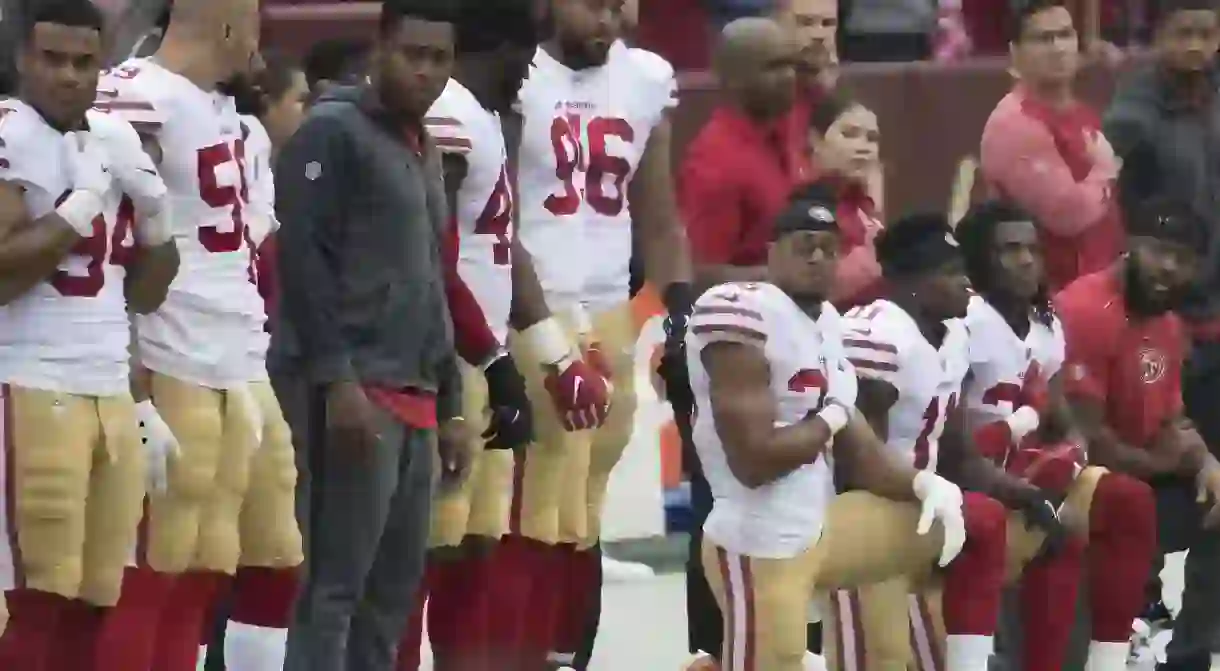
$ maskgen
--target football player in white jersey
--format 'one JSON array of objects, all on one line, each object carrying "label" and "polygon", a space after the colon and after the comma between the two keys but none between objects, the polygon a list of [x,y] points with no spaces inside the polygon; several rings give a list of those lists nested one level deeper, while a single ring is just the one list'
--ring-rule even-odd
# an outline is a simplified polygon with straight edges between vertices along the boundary
[{"label": "football player in white jersey", "polygon": [[[248,388],[250,335],[265,323],[264,307],[250,273],[249,186],[245,178],[242,130],[234,102],[217,87],[237,74],[248,72],[258,39],[259,17],[257,0],[180,0],[173,5],[170,23],[157,53],[148,58],[128,60],[108,73],[98,85],[98,105],[126,118],[154,145],[176,223],[191,232],[180,239],[181,270],[160,310],[137,320],[138,360],[148,371],[149,414],[150,458],[168,467],[167,488],[149,494],[146,541],[125,580],[123,599],[107,619],[96,661],[99,670],[193,669],[205,617],[216,591],[235,571],[241,551],[238,520],[246,488],[251,454],[259,448],[259,412]],[[296,535],[266,528],[266,540],[284,540],[276,556],[300,554]],[[156,448],[167,425],[181,446],[174,454]]]},{"label": "football player in white jersey", "polygon": [[[681,348],[692,297],[689,256],[674,202],[670,161],[670,110],[677,102],[672,66],[656,55],[622,43],[623,0],[551,0],[549,16],[554,35],[539,47],[519,100],[523,123],[518,176],[521,240],[531,255],[550,309],[567,322],[570,336],[579,330],[580,313],[590,314],[592,327],[581,339],[614,383],[610,416],[594,435],[558,421],[548,404],[535,402],[539,442],[527,453],[517,521],[507,549],[524,572],[534,576],[533,593],[521,602],[527,610],[517,618],[531,626],[523,644],[540,651],[558,646],[561,660],[571,656],[572,637],[554,628],[557,620],[582,629],[599,562],[600,511],[610,473],[630,437],[634,409],[633,348],[635,332],[628,296],[633,226],[638,228],[650,280],[659,292],[670,315],[664,373],[670,398],[682,414],[689,410],[689,390]],[[553,363],[513,347],[535,399],[544,395],[539,366]]]},{"label": "football player in white jersey", "polygon": [[[1010,562],[1025,564],[1046,547],[1048,551],[1060,546],[1063,534],[1054,506],[1040,489],[1005,474],[977,453],[964,425],[960,400],[970,364],[969,334],[963,320],[971,294],[958,244],[943,214],[915,214],[887,227],[875,244],[888,288],[887,297],[849,311],[845,319],[845,347],[861,381],[857,406],[892,451],[920,470],[937,472],[964,486],[995,498],[1020,514],[1020,519],[1008,525]],[[922,625],[926,617],[908,623],[908,583],[891,581],[836,595],[839,607],[831,610],[840,634],[828,638],[833,642],[857,640],[853,650],[832,645],[832,661],[842,657],[843,668],[892,668],[899,668],[908,661],[910,625]],[[953,579],[944,580],[945,609],[970,587]],[[1009,423],[1014,434],[1030,430],[1014,418]]]},{"label": "football player in white jersey", "polygon": [[[729,283],[712,288],[696,302],[687,337],[691,381],[696,401],[694,439],[715,500],[704,528],[703,562],[710,585],[725,616],[724,648],[719,661],[725,671],[799,671],[805,667],[807,605],[816,592],[890,579],[923,582],[938,564],[945,568],[945,582],[961,587],[946,604],[949,669],[975,671],[986,668],[1000,596],[1005,549],[1004,512],[994,500],[963,491],[929,469],[918,469],[883,444],[856,409],[857,379],[845,352],[841,319],[828,301],[840,242],[831,193],[816,184],[801,191],[775,223],[775,237],[768,254],[768,273],[773,283]],[[834,477],[836,467],[852,491],[836,495]]]},{"label": "football player in white jersey", "polygon": [[[518,94],[538,42],[531,0],[472,0],[463,5],[457,24],[454,74],[424,120],[443,157],[444,179],[451,212],[452,276],[447,277],[449,300],[463,366],[464,417],[487,418],[487,426],[472,437],[472,475],[457,489],[441,492],[434,501],[428,565],[423,592],[427,599],[428,633],[435,664],[442,668],[464,668],[500,660],[505,643],[489,641],[490,619],[499,614],[501,596],[511,599],[512,576],[494,576],[494,551],[508,526],[515,450],[533,441],[533,415],[523,378],[505,348],[512,309],[514,326],[533,348],[550,348],[543,356],[558,362],[558,378],[581,378],[590,395],[585,398],[555,398],[557,409],[579,408],[578,414],[592,419],[605,413],[606,395],[596,393],[602,380],[583,360],[547,311],[528,254],[514,237],[514,186],[510,176],[509,156],[502,126]],[[400,643],[399,670],[418,668],[423,597]],[[575,389],[574,385],[559,384],[552,390]],[[473,310],[457,304],[473,299]]]},{"label": "football player in white jersey", "polygon": [[[1054,313],[1045,286],[1036,227],[1028,214],[998,201],[974,207],[955,229],[974,290],[966,319],[971,345],[970,370],[963,393],[964,405],[979,448],[1012,473],[1039,487],[1060,506],[1059,515],[1073,536],[1057,556],[1028,565],[1021,576],[1019,606],[1023,645],[1016,657],[1025,671],[1057,671],[1065,667],[1065,653],[1074,620],[1063,614],[1074,612],[1083,562],[1087,562],[1088,597],[1092,633],[1087,670],[1116,671],[1126,668],[1131,624],[1143,604],[1145,585],[1156,549],[1156,508],[1151,487],[1136,478],[1086,464],[1078,432],[1073,430],[1059,375],[1066,355],[1063,326]],[[1038,427],[1023,441],[1018,440],[1022,425]]]},{"label": "football player in white jersey", "polygon": [[0,638],[0,668],[52,671],[87,668],[104,612],[117,603],[124,569],[137,532],[144,491],[145,461],[129,381],[130,309],[147,312],[157,308],[173,278],[178,259],[166,215],[165,186],[130,124],[90,109],[103,55],[103,16],[89,0],[52,0],[31,6],[21,34],[19,90],[16,97],[0,101],[0,448],[5,453],[6,543],[0,554],[10,619]]}]

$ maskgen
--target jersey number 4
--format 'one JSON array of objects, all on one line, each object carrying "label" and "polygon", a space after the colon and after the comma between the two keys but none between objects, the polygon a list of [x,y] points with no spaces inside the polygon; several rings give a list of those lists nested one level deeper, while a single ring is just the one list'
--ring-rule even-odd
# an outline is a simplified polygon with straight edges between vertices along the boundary
[{"label": "jersey number 4", "polygon": [[924,423],[922,429],[915,442],[914,449],[915,455],[915,468],[921,470],[927,468],[931,461],[931,446],[934,442],[938,442],[945,428],[945,421],[955,410],[958,402],[957,393],[949,394],[949,396],[942,409],[940,397],[934,397],[925,410],[923,417]]},{"label": "jersey number 4", "polygon": [[[582,130],[582,120],[579,115],[569,114],[553,118],[551,129],[551,142],[556,158],[555,176],[561,181],[562,193],[549,195],[544,202],[544,207],[555,216],[570,216],[577,212],[583,199],[598,214],[611,217],[620,214],[624,208],[626,182],[631,170],[631,164],[626,158],[608,155],[607,140],[613,136],[625,143],[634,143],[634,130],[626,120],[619,118],[593,117]],[[577,171],[585,172],[585,188],[579,191],[574,182]],[[605,181],[606,176],[611,177],[613,193],[607,195]],[[588,150],[587,155],[582,140],[582,134],[588,137]]]},{"label": "jersey number 4", "polygon": [[[107,223],[103,215],[99,214],[92,222],[92,235],[78,241],[69,252],[69,256],[86,260],[86,271],[84,275],[75,274],[59,268],[50,279],[50,283],[62,296],[88,298],[96,297],[105,285],[104,265],[108,254],[110,265],[126,266],[132,258],[134,242],[131,236],[131,230],[134,220],[134,205],[130,198],[123,196],[117,211],[116,224],[112,235],[107,236]],[[65,192],[57,202],[57,206],[69,196],[71,192]]]},{"label": "jersey number 4", "polygon": [[513,217],[513,199],[506,170],[502,167],[496,184],[483,210],[475,222],[475,234],[495,235],[497,239],[493,246],[493,264],[498,265],[509,265],[510,261],[511,240],[509,236],[509,232]]}]

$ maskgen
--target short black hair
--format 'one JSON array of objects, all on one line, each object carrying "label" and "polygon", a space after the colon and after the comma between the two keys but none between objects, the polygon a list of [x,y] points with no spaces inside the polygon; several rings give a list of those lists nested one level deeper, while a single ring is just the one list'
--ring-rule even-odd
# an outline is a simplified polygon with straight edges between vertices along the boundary
[{"label": "short black hair", "polygon": [[79,28],[88,28],[103,32],[106,21],[101,10],[90,0],[44,0],[27,7],[25,12],[23,38],[29,39],[36,25],[42,23]]},{"label": "short black hair", "polygon": [[320,80],[335,81],[347,81],[364,72],[365,61],[370,48],[366,41],[358,39],[334,38],[317,42],[309,49],[303,61],[303,67],[308,85],[312,91]]},{"label": "short black hair", "polygon": [[[972,207],[957,225],[955,235],[961,247],[967,274],[973,288],[985,296],[992,290],[994,281],[993,248],[996,232],[1001,223],[1019,221],[1034,221],[1033,216],[1017,205],[1005,200],[989,200]],[[1043,285],[1033,300],[1034,317],[1040,322],[1048,325],[1052,323],[1054,312],[1044,277]]]},{"label": "short black hair", "polygon": [[1133,207],[1128,208],[1125,214],[1127,232],[1130,237],[1148,237],[1176,243],[1197,250],[1209,250],[1211,235],[1209,222],[1189,202],[1167,196],[1151,199]]},{"label": "short black hair", "polygon": [[1010,42],[1016,43],[1022,40],[1028,20],[1038,13],[1055,8],[1066,8],[1066,0],[1016,0],[1013,9],[1010,24]]},{"label": "short black hair", "polygon": [[462,0],[456,24],[457,42],[457,52],[462,53],[476,53],[492,51],[503,45],[530,47],[539,43],[539,28],[535,15],[533,0]]},{"label": "short black hair", "polygon": [[383,0],[379,21],[379,35],[387,35],[395,31],[403,20],[409,18],[438,23],[456,23],[458,16],[457,0]]},{"label": "short black hair", "polygon": [[809,116],[809,123],[810,129],[817,131],[820,135],[824,135],[832,124],[847,111],[859,103],[843,92],[836,90],[836,91],[820,97],[812,107]]},{"label": "short black hair", "polygon": [[1158,28],[1176,12],[1185,11],[1217,11],[1219,8],[1216,0],[1162,0],[1156,8],[1156,17],[1155,24]]},{"label": "short black hair", "polygon": [[886,277],[918,275],[942,264],[950,250],[955,250],[957,244],[953,239],[953,229],[949,224],[947,215],[940,212],[920,212],[906,215],[887,225],[875,240],[876,257]]}]

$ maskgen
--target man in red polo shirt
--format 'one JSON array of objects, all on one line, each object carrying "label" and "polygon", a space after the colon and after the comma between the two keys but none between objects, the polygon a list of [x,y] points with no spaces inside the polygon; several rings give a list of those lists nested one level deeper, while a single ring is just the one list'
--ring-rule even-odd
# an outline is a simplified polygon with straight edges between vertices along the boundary
[{"label": "man in red polo shirt", "polygon": [[[1161,201],[1128,214],[1129,247],[1127,256],[1111,267],[1078,279],[1055,298],[1055,306],[1064,328],[1066,344],[1065,390],[1080,428],[1087,441],[1090,463],[1145,480],[1154,488],[1157,505],[1158,537],[1161,553],[1190,550],[1185,589],[1187,595],[1211,580],[1212,566],[1191,561],[1215,548],[1220,540],[1220,465],[1183,412],[1181,373],[1186,341],[1181,320],[1172,312],[1200,273],[1200,250],[1207,249],[1209,237],[1206,223],[1188,208]],[[1199,632],[1216,605],[1187,597],[1174,627],[1186,632]],[[1189,660],[1173,660],[1159,668],[1206,671],[1220,666],[1220,655],[1213,653]]]},{"label": "man in red polo shirt", "polygon": [[989,187],[999,195],[1013,201],[1035,217],[1043,247],[1048,281],[1057,290],[1076,278],[1108,267],[1122,251],[1122,226],[1114,185],[1121,165],[1100,128],[1100,119],[1095,111],[1075,98],[1073,88],[1079,66],[1078,39],[1071,15],[1063,0],[1030,0],[1017,14],[1012,44],[1018,84],[995,108],[984,129],[981,145],[981,168]]}]

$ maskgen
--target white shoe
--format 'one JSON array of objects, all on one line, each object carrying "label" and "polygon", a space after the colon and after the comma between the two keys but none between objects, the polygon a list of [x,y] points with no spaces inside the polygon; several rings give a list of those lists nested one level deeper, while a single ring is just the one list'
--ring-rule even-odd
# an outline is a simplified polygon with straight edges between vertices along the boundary
[{"label": "white shoe", "polygon": [[619,561],[603,554],[602,561],[603,581],[608,582],[633,582],[655,577],[655,572],[651,567],[640,563]]},{"label": "white shoe", "polygon": [[719,667],[717,662],[710,654],[700,651],[688,659],[679,667],[679,671],[719,671]]},{"label": "white shoe", "polygon": [[803,667],[804,671],[827,671],[827,665],[824,657],[807,651],[803,660]]}]

